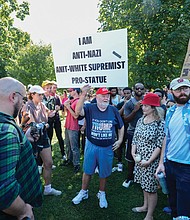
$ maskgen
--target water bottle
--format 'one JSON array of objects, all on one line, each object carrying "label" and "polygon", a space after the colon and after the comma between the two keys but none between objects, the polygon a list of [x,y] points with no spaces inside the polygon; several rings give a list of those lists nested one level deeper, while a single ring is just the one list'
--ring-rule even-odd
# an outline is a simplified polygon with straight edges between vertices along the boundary
[{"label": "water bottle", "polygon": [[166,182],[166,179],[163,172],[159,172],[161,173],[158,173],[159,182],[162,189],[162,191],[164,194],[168,194],[169,193],[168,190]]},{"label": "water bottle", "polygon": [[179,216],[175,218],[172,219],[175,220],[190,220],[190,218],[186,216]]}]

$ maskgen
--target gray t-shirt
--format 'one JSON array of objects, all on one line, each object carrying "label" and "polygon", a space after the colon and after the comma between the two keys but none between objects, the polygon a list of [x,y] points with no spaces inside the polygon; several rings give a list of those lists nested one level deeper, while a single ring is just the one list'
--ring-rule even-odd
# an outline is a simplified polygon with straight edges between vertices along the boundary
[{"label": "gray t-shirt", "polygon": [[[128,134],[133,135],[135,130],[136,124],[139,118],[141,118],[143,114],[142,109],[141,107],[136,113],[132,121],[131,121],[127,124],[129,125],[127,131]],[[132,97],[126,104],[124,108],[124,115],[127,116],[130,114],[131,114],[131,113],[134,109],[135,104],[139,101],[134,98],[136,97]]]}]

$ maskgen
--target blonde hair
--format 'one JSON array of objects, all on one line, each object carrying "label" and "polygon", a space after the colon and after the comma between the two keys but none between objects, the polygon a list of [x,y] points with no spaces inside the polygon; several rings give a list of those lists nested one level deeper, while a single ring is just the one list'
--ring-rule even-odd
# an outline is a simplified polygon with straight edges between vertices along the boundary
[{"label": "blonde hair", "polygon": [[164,120],[165,111],[164,110],[162,107],[151,107],[155,109],[153,110],[155,110],[153,114],[156,119],[159,120]]}]

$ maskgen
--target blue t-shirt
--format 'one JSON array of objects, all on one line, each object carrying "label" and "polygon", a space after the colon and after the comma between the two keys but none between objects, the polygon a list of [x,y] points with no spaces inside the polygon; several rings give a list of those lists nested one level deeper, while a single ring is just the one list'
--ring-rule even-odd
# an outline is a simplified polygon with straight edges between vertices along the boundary
[{"label": "blue t-shirt", "polygon": [[183,106],[176,106],[178,105],[172,106],[169,110],[168,108],[166,119],[166,137],[167,139],[166,144],[165,159],[184,164],[190,164],[190,140],[189,136],[190,132],[189,126],[190,118],[190,107],[189,103],[185,103],[187,104]]},{"label": "blue t-shirt", "polygon": [[119,128],[119,129],[123,127],[123,122],[121,117],[118,111],[114,106],[108,105],[107,109],[104,111],[100,111],[96,104],[93,104],[89,103],[91,104],[86,104],[84,107],[86,123],[86,135],[88,140],[92,143],[98,146],[105,147],[112,145],[115,141],[115,127]]}]

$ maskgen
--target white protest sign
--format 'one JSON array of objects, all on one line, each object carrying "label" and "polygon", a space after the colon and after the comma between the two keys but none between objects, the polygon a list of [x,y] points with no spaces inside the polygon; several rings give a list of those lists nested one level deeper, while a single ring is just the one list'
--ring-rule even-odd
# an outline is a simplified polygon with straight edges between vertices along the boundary
[{"label": "white protest sign", "polygon": [[183,66],[181,73],[181,77],[184,78],[190,79],[190,38],[189,40],[188,47],[186,55]]},{"label": "white protest sign", "polygon": [[72,37],[68,37],[60,41],[53,44],[53,53],[55,70],[57,82],[59,88],[81,87],[86,84],[89,84],[94,87],[124,87],[128,86],[128,68],[127,45],[127,29],[122,29],[106,32],[97,33],[89,35],[84,35]]}]

